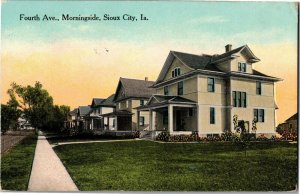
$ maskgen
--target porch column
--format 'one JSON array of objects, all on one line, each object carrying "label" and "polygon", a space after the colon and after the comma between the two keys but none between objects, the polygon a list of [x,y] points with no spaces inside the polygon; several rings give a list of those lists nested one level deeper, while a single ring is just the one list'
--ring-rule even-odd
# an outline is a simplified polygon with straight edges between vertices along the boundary
[{"label": "porch column", "polygon": [[197,131],[199,135],[200,133],[200,108],[198,104],[197,105],[197,113],[196,117],[197,121]]},{"label": "porch column", "polygon": [[168,105],[168,130],[171,134],[173,131],[173,105]]},{"label": "porch column", "polygon": [[152,110],[149,110],[149,130],[150,132],[153,128],[152,123],[153,125],[153,123],[152,119],[153,121],[152,116]]},{"label": "porch column", "polygon": [[156,113],[154,110],[152,113],[152,126],[153,130],[156,130],[156,124],[155,126],[156,120]]},{"label": "porch column", "polygon": [[137,111],[137,131],[139,131],[139,130],[140,124],[139,126],[140,120],[140,111]]},{"label": "porch column", "polygon": [[94,124],[93,120],[95,119],[92,119],[91,125],[91,129],[94,130]]},{"label": "porch column", "polygon": [[118,126],[118,121],[117,116],[113,119],[115,119],[115,125],[114,129],[117,130]]},{"label": "porch column", "polygon": [[107,130],[109,130],[109,117],[107,117]]}]

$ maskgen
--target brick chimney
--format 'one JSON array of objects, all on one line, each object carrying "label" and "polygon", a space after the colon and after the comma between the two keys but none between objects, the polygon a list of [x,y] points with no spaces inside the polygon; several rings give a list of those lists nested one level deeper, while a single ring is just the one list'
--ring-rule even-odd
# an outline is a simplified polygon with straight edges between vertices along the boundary
[{"label": "brick chimney", "polygon": [[148,77],[145,77],[145,81],[148,81]]},{"label": "brick chimney", "polygon": [[232,50],[232,45],[231,44],[227,44],[225,47],[225,52],[228,52]]}]

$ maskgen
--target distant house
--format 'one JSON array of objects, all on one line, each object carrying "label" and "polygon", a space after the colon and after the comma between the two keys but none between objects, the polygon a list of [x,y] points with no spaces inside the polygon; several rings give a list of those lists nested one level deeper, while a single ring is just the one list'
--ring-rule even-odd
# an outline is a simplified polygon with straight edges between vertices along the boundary
[{"label": "distant house", "polygon": [[92,100],[90,113],[86,115],[84,119],[88,126],[88,129],[93,130],[114,130],[114,118],[110,118],[104,119],[104,117],[100,115],[113,112],[115,109],[115,104],[113,101],[115,95],[113,94],[106,98],[93,98]]},{"label": "distant house", "polygon": [[[275,83],[282,80],[281,79],[267,75],[258,71],[253,68],[253,64],[261,60],[254,54],[247,45],[242,46],[235,49],[231,49],[232,45],[225,45],[225,53],[221,54],[207,55],[208,54],[198,55],[174,51],[171,50],[166,60],[156,81],[152,87],[156,90],[149,90],[149,94],[153,94],[147,103],[136,108],[135,115],[148,115],[150,125],[149,130],[156,134],[162,131],[168,131],[172,134],[190,134],[195,130],[200,136],[219,135],[227,131],[234,131],[233,116],[238,116],[238,125],[248,133],[253,133],[252,128],[252,121],[257,120],[257,135],[262,134],[269,136],[275,134],[276,107],[275,98]],[[123,89],[121,80],[116,95],[119,110],[126,110],[125,106],[132,107],[126,104],[126,89]],[[135,87],[130,87],[136,95],[141,91]]]},{"label": "distant house", "polygon": [[152,81],[148,81],[148,79],[142,80],[124,78],[120,78],[115,94],[113,101],[115,102],[116,108],[114,112],[100,115],[106,118],[115,118],[115,130],[121,131],[144,130],[148,128],[149,124],[149,115],[145,113],[138,113],[135,108],[139,106],[144,105],[148,102],[150,96],[155,92],[155,88],[149,88],[155,83]]},{"label": "distant house", "polygon": [[77,110],[75,118],[76,118],[76,125],[78,129],[83,130],[89,129],[88,122],[86,122],[85,117],[86,116],[90,113],[91,109],[91,107],[89,106],[79,106]]},{"label": "distant house", "polygon": [[69,112],[67,116],[67,120],[65,121],[64,126],[66,129],[75,128],[77,127],[77,122],[76,117],[78,110],[78,108],[75,108],[75,109]]},{"label": "distant house", "polygon": [[24,114],[20,114],[22,115],[18,118],[17,122],[18,130],[32,130],[34,129],[31,125],[29,121],[24,117]]},{"label": "distant house", "polygon": [[298,113],[296,113],[293,115],[285,121],[285,122],[278,125],[278,128],[281,128],[281,131],[284,131],[292,133],[298,133]]}]

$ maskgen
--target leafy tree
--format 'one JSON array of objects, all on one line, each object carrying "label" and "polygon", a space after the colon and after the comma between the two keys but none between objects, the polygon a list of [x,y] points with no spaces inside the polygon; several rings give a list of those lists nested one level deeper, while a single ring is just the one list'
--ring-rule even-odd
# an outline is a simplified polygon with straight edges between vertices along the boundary
[{"label": "leafy tree", "polygon": [[4,134],[7,130],[11,129],[9,128],[16,129],[17,127],[17,123],[19,116],[20,118],[21,112],[21,111],[17,109],[17,108],[13,106],[9,103],[7,105],[1,104],[1,132]]}]

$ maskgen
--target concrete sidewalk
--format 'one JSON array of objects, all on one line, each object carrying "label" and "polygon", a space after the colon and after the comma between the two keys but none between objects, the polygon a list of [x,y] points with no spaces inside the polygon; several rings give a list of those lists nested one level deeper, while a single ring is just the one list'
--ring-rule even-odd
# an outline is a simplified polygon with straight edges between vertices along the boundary
[{"label": "concrete sidewalk", "polygon": [[77,187],[66,170],[62,163],[48,142],[45,136],[39,136],[35,153],[32,170],[29,182],[28,191],[43,191],[47,192],[54,191],[78,191]]},{"label": "concrete sidewalk", "polygon": [[83,141],[79,141],[67,142],[63,142],[51,144],[52,148],[53,147],[61,145],[76,144],[81,144],[94,143],[98,143],[113,142],[117,142],[132,141],[138,141],[142,139],[125,139],[123,140],[99,140],[89,141],[91,140]]}]

